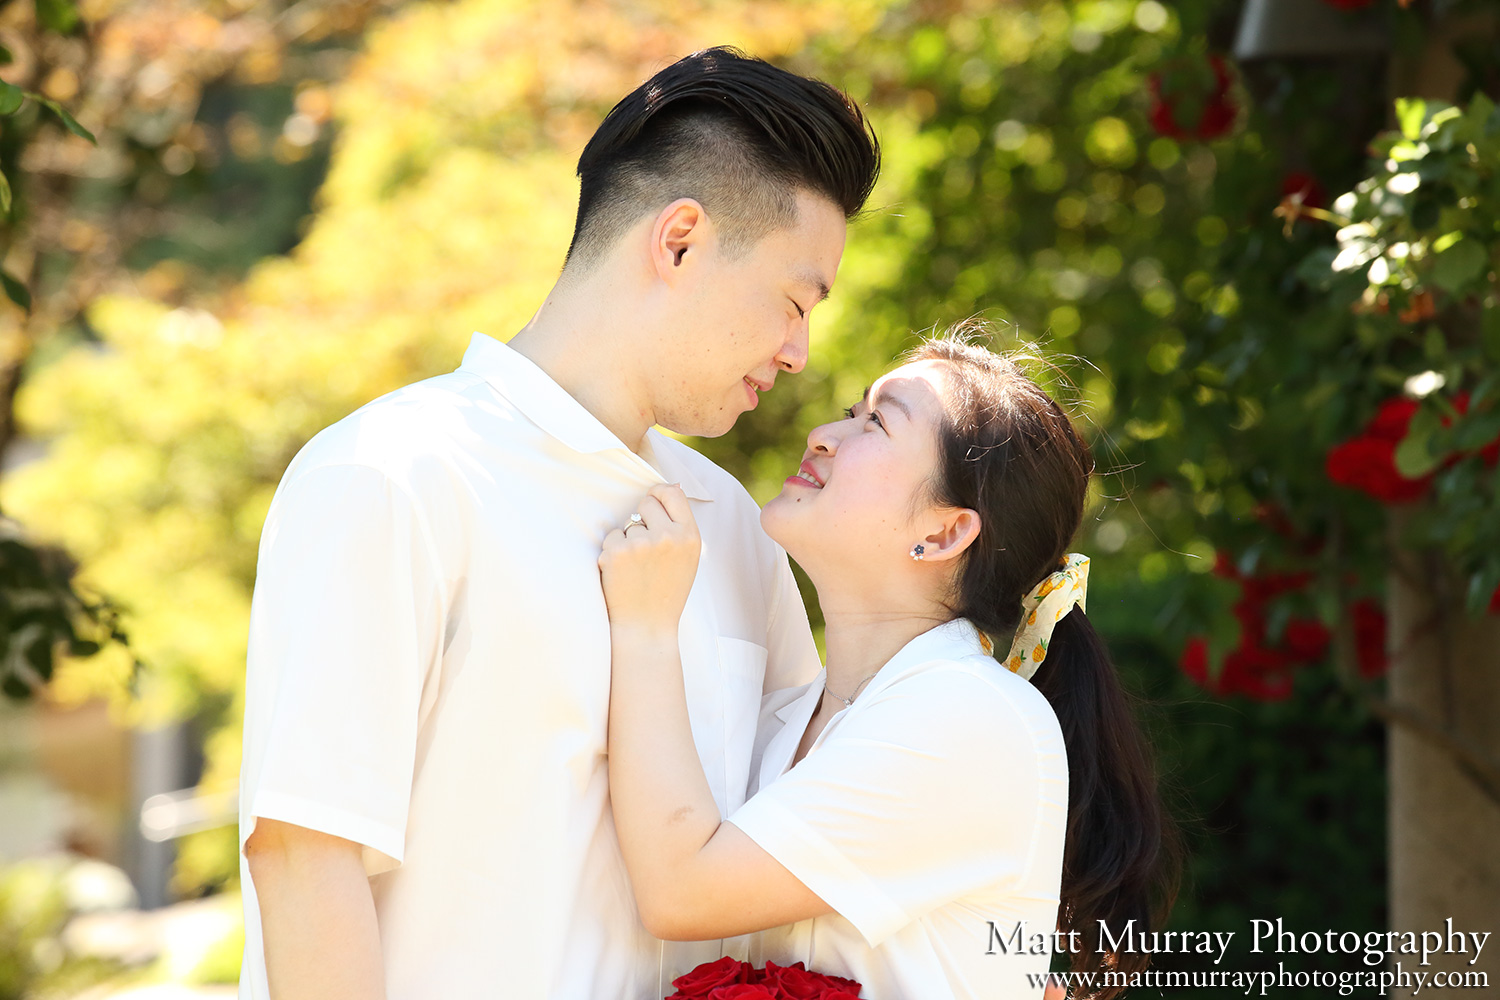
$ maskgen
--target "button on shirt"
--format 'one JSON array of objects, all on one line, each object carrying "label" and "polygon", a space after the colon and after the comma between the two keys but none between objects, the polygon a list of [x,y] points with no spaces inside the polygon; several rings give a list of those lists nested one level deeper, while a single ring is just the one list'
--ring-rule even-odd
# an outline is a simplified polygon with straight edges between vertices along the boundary
[{"label": "button on shirt", "polygon": [[[606,762],[610,638],[597,564],[605,534],[624,523],[652,485],[680,481],[690,500],[703,542],[698,574],[681,623],[680,646],[694,740],[721,814],[744,803],[762,694],[809,681],[820,665],[786,555],[762,533],[755,503],[733,478],[687,447],[652,430],[642,456],[631,451],[531,361],[497,341],[476,333],[458,371],[406,387],[371,403],[320,433],[296,456],[278,488],[263,531],[250,629],[241,797],[241,846],[260,816],[326,832],[361,844],[378,916],[389,1000],[515,997],[527,1000],[653,1000],[669,978],[722,953],[722,942],[663,946],[639,922],[609,813]],[[267,998],[258,906],[247,864],[241,859],[247,932],[240,997]]]},{"label": "button on shirt", "polygon": [[1045,696],[983,652],[977,629],[961,618],[917,636],[886,664],[851,705],[832,717],[801,762],[791,761],[824,692],[822,675],[802,690],[767,695],[757,749],[759,790],[729,819],[833,908],[836,913],[759,933],[749,946],[750,962],[803,963],[812,971],[850,977],[864,984],[863,996],[888,1000],[1016,1000],[1040,996],[1027,974],[1046,975],[1051,953],[1022,954],[999,947],[1020,926],[1024,944],[1055,931],[1068,801],[1066,757],[1060,727]]}]

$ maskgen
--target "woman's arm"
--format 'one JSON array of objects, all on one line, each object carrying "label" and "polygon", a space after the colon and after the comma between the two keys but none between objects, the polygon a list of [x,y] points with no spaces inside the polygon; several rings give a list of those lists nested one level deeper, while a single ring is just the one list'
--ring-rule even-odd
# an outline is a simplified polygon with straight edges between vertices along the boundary
[{"label": "woman's arm", "polygon": [[643,923],[655,937],[677,940],[715,939],[786,924],[832,912],[829,906],[739,829],[721,820],[692,739],[678,645],[678,625],[696,570],[700,542],[685,495],[676,486],[654,487],[639,509],[645,524],[607,537],[599,563],[611,619],[612,673],[608,743],[610,788],[616,829]]}]

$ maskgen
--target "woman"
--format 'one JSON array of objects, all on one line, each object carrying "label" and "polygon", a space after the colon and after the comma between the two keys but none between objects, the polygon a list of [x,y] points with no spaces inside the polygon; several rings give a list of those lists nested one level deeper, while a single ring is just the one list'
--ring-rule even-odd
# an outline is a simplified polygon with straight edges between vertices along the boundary
[{"label": "woman", "polygon": [[[872,387],[843,420],[814,429],[800,470],[763,510],[762,523],[815,583],[826,622],[827,668],[809,687],[766,696],[749,801],[726,820],[719,817],[692,743],[677,652],[677,623],[695,572],[698,542],[687,501],[675,486],[653,489],[627,527],[607,537],[600,563],[611,618],[613,662],[609,740],[611,796],[620,844],[646,927],[665,939],[712,939],[760,931],[750,958],[853,978],[878,1000],[1033,997],[1056,949],[1069,950],[1072,970],[1127,973],[1145,967],[1146,955],[1107,954],[1098,936],[1099,920],[1119,936],[1132,918],[1142,931],[1175,894],[1175,849],[1160,807],[1148,755],[1112,666],[1082,607],[1088,560],[1066,555],[1084,508],[1093,459],[1065,414],[1015,363],[957,338],[928,341]],[[1002,666],[991,656],[990,635],[1012,646]],[[1074,996],[1112,997],[1121,990],[1074,986]]]}]

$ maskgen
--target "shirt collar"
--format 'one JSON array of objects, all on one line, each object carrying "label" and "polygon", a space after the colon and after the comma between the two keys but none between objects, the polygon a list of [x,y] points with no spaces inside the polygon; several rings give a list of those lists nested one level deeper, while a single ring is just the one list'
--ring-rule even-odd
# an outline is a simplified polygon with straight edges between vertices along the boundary
[{"label": "shirt collar", "polygon": [[610,430],[536,364],[506,344],[482,333],[474,332],[459,369],[481,376],[542,430],[575,451],[586,454],[615,450],[622,450],[656,473],[659,480],[679,482],[690,499],[707,501],[713,499],[698,479],[668,444],[664,446],[665,436],[653,428],[647,432],[647,457],[636,455]]},{"label": "shirt collar", "polygon": [[[958,618],[935,627],[913,638],[883,666],[861,692],[860,697],[867,697],[869,693],[889,685],[914,667],[937,660],[953,660],[978,655],[993,659],[985,648],[979,631],[968,619]],[[775,712],[777,718],[790,724],[796,718],[803,717],[803,731],[825,689],[826,667],[808,686],[804,694]]]}]

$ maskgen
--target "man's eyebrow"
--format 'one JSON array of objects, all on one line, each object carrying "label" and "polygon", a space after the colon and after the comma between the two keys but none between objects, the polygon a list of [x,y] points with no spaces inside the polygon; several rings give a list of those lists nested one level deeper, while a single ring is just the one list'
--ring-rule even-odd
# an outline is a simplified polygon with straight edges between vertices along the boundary
[{"label": "man's eyebrow", "polygon": [[810,270],[805,270],[800,272],[795,276],[795,280],[818,291],[818,302],[824,301],[830,294],[830,288],[820,275]]}]

